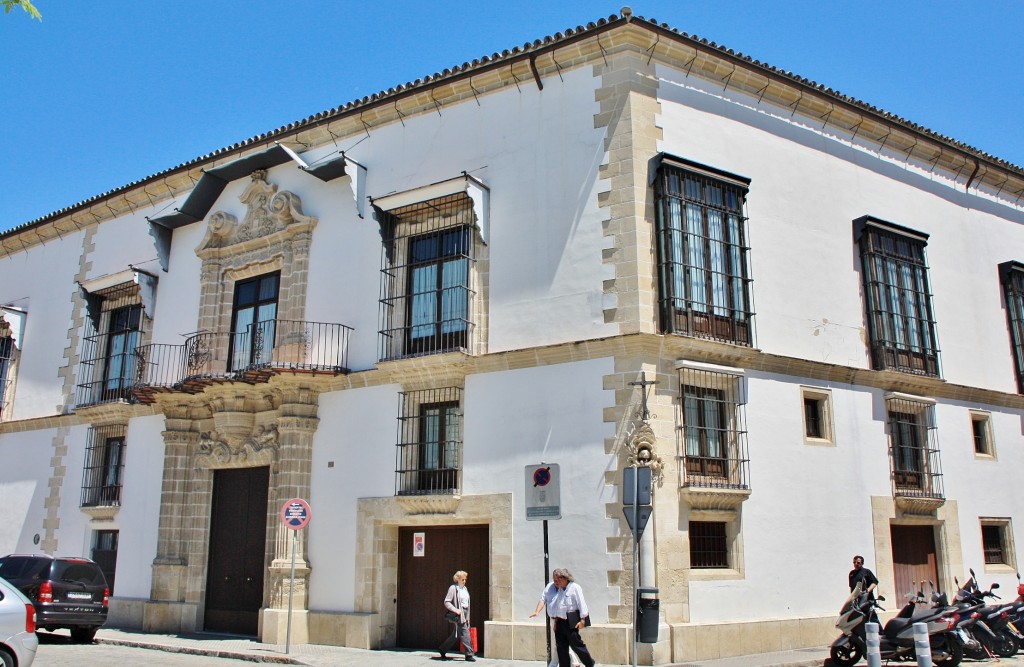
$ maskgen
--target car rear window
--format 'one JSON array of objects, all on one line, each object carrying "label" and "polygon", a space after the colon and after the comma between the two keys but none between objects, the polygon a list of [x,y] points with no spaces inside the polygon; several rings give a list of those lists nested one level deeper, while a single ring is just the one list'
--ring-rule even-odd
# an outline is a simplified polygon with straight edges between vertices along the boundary
[{"label": "car rear window", "polygon": [[105,580],[101,571],[96,564],[89,562],[58,560],[54,561],[51,578],[54,580],[79,582],[86,585],[105,585]]},{"label": "car rear window", "polygon": [[49,559],[14,556],[9,556],[4,558],[0,558],[0,577],[10,580],[21,579],[39,579],[50,563]]}]

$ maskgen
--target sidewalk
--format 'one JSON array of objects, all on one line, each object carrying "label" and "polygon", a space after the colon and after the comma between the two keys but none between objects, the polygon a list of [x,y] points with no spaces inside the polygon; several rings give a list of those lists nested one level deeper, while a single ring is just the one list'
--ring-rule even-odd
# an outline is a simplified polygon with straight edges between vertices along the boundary
[{"label": "sidewalk", "polygon": [[[102,628],[97,634],[96,642],[197,655],[202,655],[273,664],[306,665],[312,667],[364,667],[368,664],[378,667],[423,667],[463,663],[459,657],[443,662],[437,653],[432,651],[394,649],[373,651],[315,644],[292,645],[286,655],[284,645],[264,644],[250,638],[210,634],[178,635],[161,635]],[[828,654],[827,647],[742,656],[697,662],[677,663],[668,667],[822,667]],[[543,667],[543,661],[481,658],[477,661],[484,667]],[[599,663],[600,667],[615,667],[604,663]]]}]

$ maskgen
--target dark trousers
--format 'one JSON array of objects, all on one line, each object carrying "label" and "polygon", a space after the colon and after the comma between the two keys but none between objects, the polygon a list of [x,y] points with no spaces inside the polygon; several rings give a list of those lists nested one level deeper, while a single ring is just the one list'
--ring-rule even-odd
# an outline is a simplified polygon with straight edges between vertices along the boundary
[{"label": "dark trousers", "polygon": [[458,641],[462,641],[465,651],[465,656],[473,656],[472,644],[469,631],[469,624],[460,622],[450,622],[452,629],[452,633],[439,648],[439,653],[447,653],[452,651],[457,645]]},{"label": "dark trousers", "polygon": [[574,651],[586,667],[593,667],[595,662],[580,635],[578,629],[570,625],[566,619],[554,618],[554,632],[556,643],[556,650],[559,661],[559,667],[571,667],[571,659],[569,653],[570,648]]}]

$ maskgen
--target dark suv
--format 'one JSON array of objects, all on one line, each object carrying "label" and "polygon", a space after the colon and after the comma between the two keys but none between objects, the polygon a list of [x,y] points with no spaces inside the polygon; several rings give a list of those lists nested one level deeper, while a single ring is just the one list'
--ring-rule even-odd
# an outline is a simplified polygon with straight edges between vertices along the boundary
[{"label": "dark suv", "polygon": [[36,610],[37,627],[48,630],[69,628],[73,642],[88,643],[92,641],[98,628],[106,622],[108,611],[109,591],[102,571],[96,563],[86,558],[56,557],[43,554],[22,555],[14,554],[0,558],[0,576],[8,581],[33,602]]}]

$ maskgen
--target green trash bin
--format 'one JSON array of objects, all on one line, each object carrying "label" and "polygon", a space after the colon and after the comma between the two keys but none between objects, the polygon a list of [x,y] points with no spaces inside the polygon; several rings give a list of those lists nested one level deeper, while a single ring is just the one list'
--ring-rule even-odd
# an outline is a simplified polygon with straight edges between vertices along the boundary
[{"label": "green trash bin", "polygon": [[637,641],[643,643],[656,643],[658,639],[660,601],[657,596],[658,588],[638,587],[636,622]]}]

